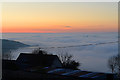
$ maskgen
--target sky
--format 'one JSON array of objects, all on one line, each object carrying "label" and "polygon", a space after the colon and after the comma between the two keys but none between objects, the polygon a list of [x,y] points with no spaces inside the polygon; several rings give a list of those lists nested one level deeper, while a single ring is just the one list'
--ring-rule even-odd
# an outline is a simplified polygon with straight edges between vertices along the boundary
[{"label": "sky", "polygon": [[117,32],[118,28],[118,7],[117,2],[17,2],[13,2],[9,3],[3,3],[2,6],[2,32],[5,33],[64,33],[85,32]]}]

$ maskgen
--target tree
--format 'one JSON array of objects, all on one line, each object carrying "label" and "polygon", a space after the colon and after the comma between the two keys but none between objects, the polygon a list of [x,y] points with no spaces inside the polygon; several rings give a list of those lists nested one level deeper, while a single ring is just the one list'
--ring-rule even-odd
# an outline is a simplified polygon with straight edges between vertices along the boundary
[{"label": "tree", "polygon": [[32,54],[36,54],[45,55],[49,54],[45,51],[44,52],[41,48],[37,48],[33,50],[32,53]]},{"label": "tree", "polygon": [[109,58],[108,62],[108,66],[112,71],[113,74],[115,72],[115,68],[117,64],[116,61],[116,56],[113,56]]},{"label": "tree", "polygon": [[62,63],[64,68],[74,69],[78,69],[78,68],[80,65],[80,63],[74,60],[73,59],[73,55],[69,54],[66,52],[67,53],[62,53],[58,54],[58,56],[60,59]]},{"label": "tree", "polygon": [[117,63],[116,67],[116,71],[119,77],[120,77],[120,56],[119,53],[116,57],[116,65]]},{"label": "tree", "polygon": [[113,56],[109,58],[108,63],[108,67],[112,70],[112,74],[113,73],[119,74],[118,75],[120,78],[120,55],[119,54],[114,56]]},{"label": "tree", "polygon": [[[60,55],[59,53],[58,56],[62,63],[64,68],[77,69],[78,69],[78,68],[80,65],[80,63],[74,60],[73,59],[73,55],[69,54],[66,52],[65,53],[62,51],[63,52],[59,51]],[[54,54],[49,54],[45,51],[40,48],[36,48],[38,49],[34,49],[32,52],[32,54],[46,55],[52,55]]]}]

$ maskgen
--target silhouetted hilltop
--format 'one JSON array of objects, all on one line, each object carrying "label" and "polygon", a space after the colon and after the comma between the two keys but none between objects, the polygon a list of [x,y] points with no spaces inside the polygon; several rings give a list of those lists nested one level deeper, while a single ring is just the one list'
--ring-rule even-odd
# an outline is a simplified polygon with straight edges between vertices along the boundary
[{"label": "silhouetted hilltop", "polygon": [[0,42],[2,40],[2,53],[5,53],[10,51],[11,50],[15,50],[19,48],[24,47],[31,46],[17,41],[9,40],[5,39],[0,39]]}]

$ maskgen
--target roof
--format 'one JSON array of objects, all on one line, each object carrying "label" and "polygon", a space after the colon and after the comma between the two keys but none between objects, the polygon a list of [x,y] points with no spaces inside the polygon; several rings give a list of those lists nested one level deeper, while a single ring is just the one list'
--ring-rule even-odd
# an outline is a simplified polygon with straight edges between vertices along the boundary
[{"label": "roof", "polygon": [[25,63],[36,66],[42,66],[40,65],[45,66],[51,66],[54,60],[59,60],[60,61],[57,55],[47,55],[35,54],[31,54],[21,53],[17,59],[17,61],[21,63]]},{"label": "roof", "polygon": [[[55,68],[45,67],[47,68],[43,68],[41,69],[45,69],[48,74],[54,74],[58,75],[71,77],[84,78],[93,79],[98,80],[96,79],[105,78],[103,79],[107,78],[107,75],[114,75],[109,73],[93,72],[88,71],[76,70],[71,70],[73,69],[69,70],[64,68]],[[36,71],[38,70],[32,69],[29,71]]]}]

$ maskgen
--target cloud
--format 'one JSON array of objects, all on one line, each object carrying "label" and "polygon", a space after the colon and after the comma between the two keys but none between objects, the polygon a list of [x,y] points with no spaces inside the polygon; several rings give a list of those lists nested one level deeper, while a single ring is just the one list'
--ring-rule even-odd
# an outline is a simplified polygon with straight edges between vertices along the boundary
[{"label": "cloud", "polygon": [[73,27],[71,26],[64,26],[68,28]]},{"label": "cloud", "polygon": [[[109,72],[109,68],[107,66],[107,62],[108,58],[112,56],[112,55],[116,55],[118,52],[118,44],[116,43],[110,43],[108,42],[113,42],[117,41],[117,32],[115,33],[81,33],[51,33],[53,34],[47,33],[31,33],[25,34],[27,33],[11,34],[4,34],[3,38],[14,39],[20,41],[21,41],[26,44],[34,45],[38,44],[39,46],[39,47],[43,48],[50,53],[57,54],[61,52],[65,52],[66,51],[74,56],[74,59],[78,61],[83,64],[80,67],[81,70],[97,71],[104,72]],[[17,51],[12,53],[16,55],[14,57],[18,55],[18,53],[25,52],[30,52],[35,48],[33,47],[29,47],[31,48],[17,50]],[[68,31],[63,28],[70,28],[68,27],[64,27],[63,25],[62,29],[58,29],[59,30],[61,30]],[[101,43],[105,43],[107,44],[95,45],[89,45],[91,44],[99,44]],[[79,46],[81,45],[87,45],[89,46]],[[35,29],[38,30],[44,30],[42,29]],[[53,29],[53,31],[56,30],[58,30],[56,29]],[[63,47],[66,46],[68,47]],[[59,48],[62,47],[64,48]],[[46,28],[45,30],[47,30]]]}]

